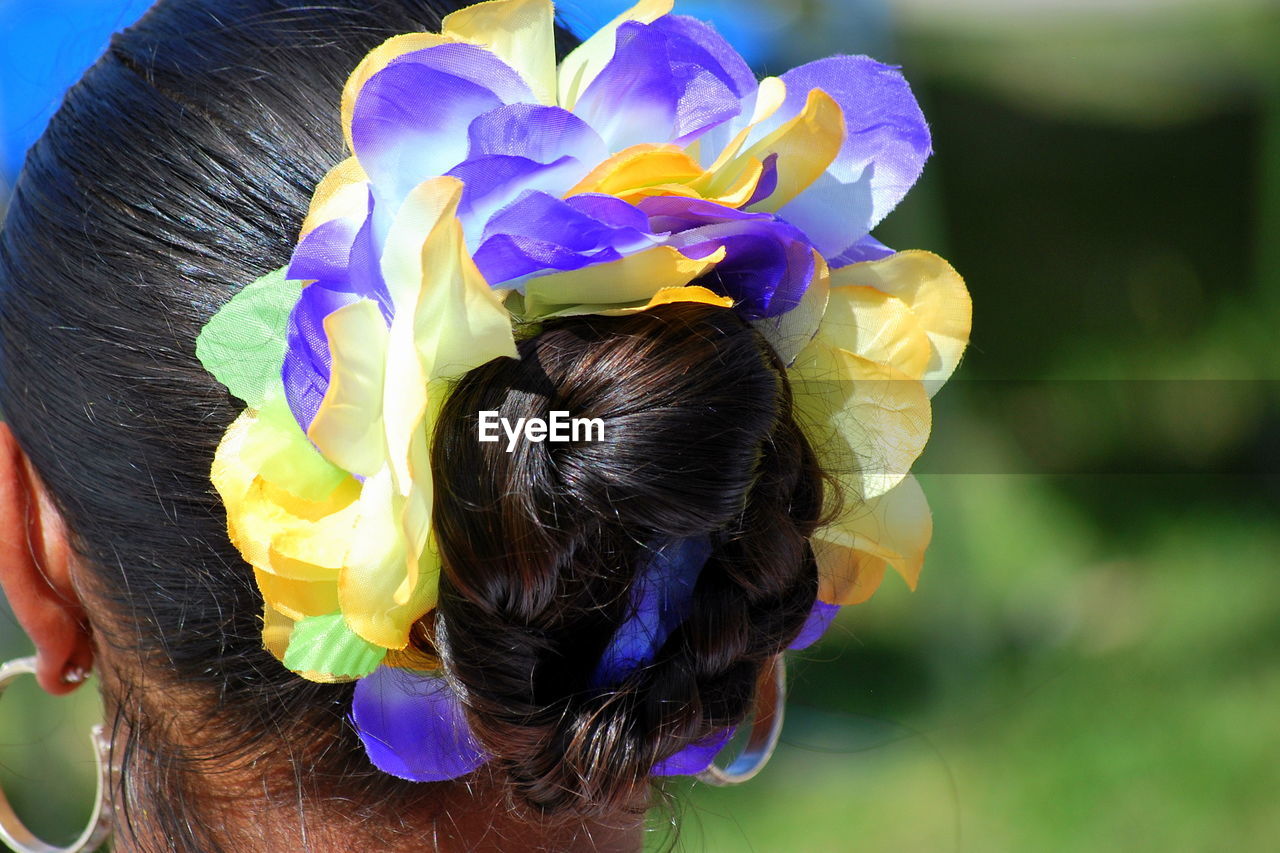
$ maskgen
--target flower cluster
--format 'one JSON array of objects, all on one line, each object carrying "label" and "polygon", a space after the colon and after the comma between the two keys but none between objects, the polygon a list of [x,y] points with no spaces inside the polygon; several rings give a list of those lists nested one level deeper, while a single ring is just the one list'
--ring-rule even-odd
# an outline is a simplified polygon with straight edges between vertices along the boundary
[{"label": "flower cluster", "polygon": [[930,151],[930,133],[899,71],[864,57],[831,57],[761,81],[710,25],[671,13],[673,0],[644,0],[556,64],[551,0],[490,0],[449,15],[440,32],[398,35],[368,55],[351,76],[342,97],[343,124],[351,154],[319,184],[290,265],[246,288],[205,327],[197,349],[208,368],[248,405],[219,447],[211,478],[227,506],[229,536],[253,568],[265,601],[265,642],[287,667],[313,680],[387,679],[388,668],[430,669],[409,647],[410,628],[435,607],[440,563],[433,541],[429,438],[450,382],[496,357],[517,357],[512,324],[580,314],[623,314],[682,300],[732,307],[761,330],[787,365],[798,406],[842,492],[846,513],[816,536],[823,601],[832,606],[865,601],[891,566],[914,586],[931,533],[928,506],[908,471],[929,437],[931,394],[950,376],[967,343],[971,307],[963,282],[944,260],[925,252],[892,252],[869,235],[918,178]]}]

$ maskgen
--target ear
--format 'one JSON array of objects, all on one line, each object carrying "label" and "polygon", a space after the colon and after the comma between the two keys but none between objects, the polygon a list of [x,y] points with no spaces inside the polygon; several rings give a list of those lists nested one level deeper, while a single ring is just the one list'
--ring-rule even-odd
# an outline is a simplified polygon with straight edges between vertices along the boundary
[{"label": "ear", "polygon": [[75,678],[75,672],[89,673],[93,664],[93,648],[86,613],[72,582],[72,555],[67,530],[59,513],[6,423],[0,423],[0,585],[18,620],[37,648],[37,675],[40,685],[54,696],[72,692],[82,679]]}]

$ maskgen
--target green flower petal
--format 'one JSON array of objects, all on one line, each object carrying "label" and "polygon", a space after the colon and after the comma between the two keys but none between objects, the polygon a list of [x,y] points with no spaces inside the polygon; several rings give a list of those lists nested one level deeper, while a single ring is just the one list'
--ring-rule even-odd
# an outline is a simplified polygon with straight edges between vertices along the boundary
[{"label": "green flower petal", "polygon": [[307,438],[300,428],[289,407],[281,387],[268,393],[267,398],[259,411],[255,439],[264,450],[259,474],[266,480],[307,501],[325,501],[350,476],[348,472],[328,461]]},{"label": "green flower petal", "polygon": [[358,679],[371,673],[379,666],[386,655],[387,649],[372,644],[355,634],[348,626],[340,611],[323,616],[303,618],[294,625],[284,660],[285,666],[295,672],[319,673],[336,677]]},{"label": "green flower petal", "polygon": [[268,390],[279,383],[287,340],[286,329],[288,318],[301,293],[302,282],[286,280],[286,268],[281,268],[257,280],[235,295],[206,325],[197,338],[196,353],[206,369],[249,407],[256,408],[262,404]]}]

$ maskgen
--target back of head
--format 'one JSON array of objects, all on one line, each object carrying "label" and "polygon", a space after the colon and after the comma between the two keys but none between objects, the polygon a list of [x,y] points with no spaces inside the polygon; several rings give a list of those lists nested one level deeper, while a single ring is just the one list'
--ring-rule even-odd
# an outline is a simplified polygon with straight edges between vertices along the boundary
[{"label": "back of head", "polygon": [[[135,665],[113,669],[105,686],[121,730],[129,733],[127,792],[171,850],[212,850],[227,842],[204,820],[204,777],[216,766],[261,767],[276,796],[353,802],[358,815],[386,814],[432,791],[372,771],[346,718],[352,687],[303,682],[262,649],[261,599],[251,571],[227,539],[224,510],[208,479],[213,452],[239,406],[201,367],[193,348],[198,329],[243,284],[287,263],[315,184],[344,154],[335,101],[345,78],[364,54],[392,34],[435,29],[454,5],[425,0],[163,0],[89,71],[28,157],[0,237],[0,406],[66,519],[85,564],[99,644]],[[808,543],[823,501],[816,462],[793,417],[788,387],[769,345],[730,310],[686,303],[628,317],[552,320],[521,342],[522,360],[497,360],[467,375],[451,395],[434,443],[438,528],[445,566],[433,648],[460,686],[498,787],[533,813],[576,819],[640,805],[653,764],[745,717],[761,667],[797,634],[814,601],[818,582]],[[709,548],[689,616],[642,667],[602,681],[598,663],[626,615],[638,574],[667,542],[704,541]],[[604,422],[603,441],[507,445],[474,440],[482,410],[515,421],[561,411]]]}]

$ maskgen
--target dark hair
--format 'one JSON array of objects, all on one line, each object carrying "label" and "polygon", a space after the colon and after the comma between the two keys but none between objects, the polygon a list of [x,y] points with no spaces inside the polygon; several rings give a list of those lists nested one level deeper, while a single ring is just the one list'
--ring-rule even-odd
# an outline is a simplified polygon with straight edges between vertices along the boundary
[{"label": "dark hair", "polygon": [[[287,671],[262,648],[261,600],[250,569],[227,539],[223,507],[207,479],[213,451],[240,407],[203,369],[193,353],[197,331],[237,289],[287,261],[316,182],[344,155],[336,105],[345,78],[364,54],[393,33],[438,29],[442,15],[467,3],[401,0],[165,0],[113,44],[75,88],[27,158],[0,236],[0,407],[72,529],[101,607],[99,640],[139,659],[134,681],[110,687],[130,775],[121,808],[142,800],[173,850],[217,851],[219,843],[199,819],[194,772],[283,750],[293,765],[279,782],[295,797],[339,795],[371,812],[422,796],[422,789],[371,770],[347,721],[351,686],[310,684]],[[729,310],[679,306],[629,318],[586,318],[555,323],[522,344],[525,360],[495,362],[465,377],[452,399],[435,448],[442,486],[437,517],[448,563],[440,608],[452,671],[467,690],[474,727],[523,800],[552,812],[582,814],[629,799],[654,761],[745,713],[758,668],[797,632],[817,589],[812,557],[805,542],[822,503],[816,465],[791,416],[788,388],[768,347]],[[658,659],[614,691],[590,690],[583,680],[619,620],[640,549],[651,535],[711,532],[716,549],[698,585],[696,614],[665,644]],[[558,406],[607,419],[606,442],[525,448],[513,455],[469,439],[470,417],[489,401],[517,418]]]},{"label": "dark hair", "polygon": [[[500,359],[469,373],[450,395],[435,437],[433,464],[438,473],[434,519],[445,564],[438,615],[447,627],[444,653],[473,710],[475,728],[527,801],[542,808],[614,809],[634,802],[654,763],[746,716],[762,666],[796,637],[815,601],[818,577],[808,542],[822,507],[821,481],[813,454],[792,415],[790,391],[771,346],[732,310],[689,303],[665,306],[630,317],[587,316],[554,322],[520,346],[521,360]],[[656,542],[706,535],[712,552],[698,579],[691,615],[670,635],[654,660],[617,685],[594,687],[590,677],[629,606],[632,581]],[[518,442],[513,450],[477,439],[481,411],[492,411],[512,423],[562,410],[573,419],[601,419],[604,439],[563,443]]]}]

